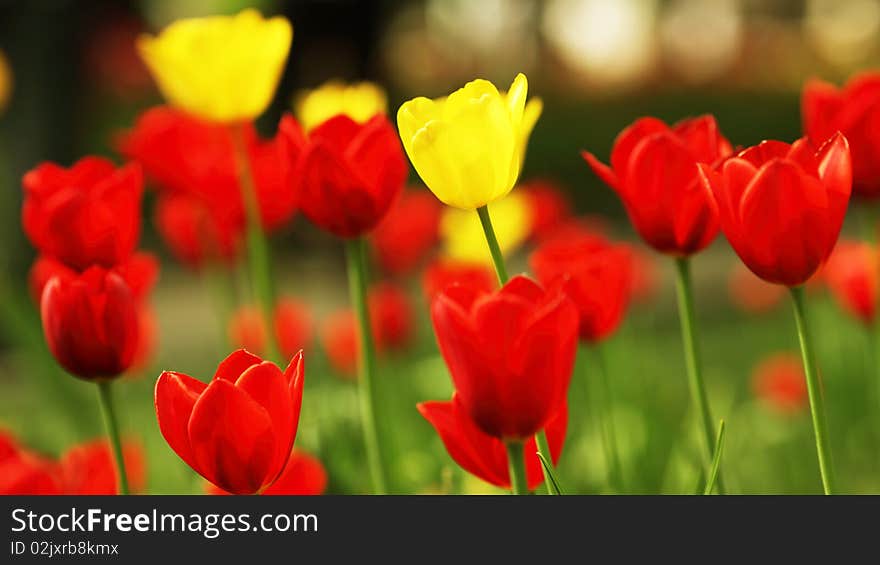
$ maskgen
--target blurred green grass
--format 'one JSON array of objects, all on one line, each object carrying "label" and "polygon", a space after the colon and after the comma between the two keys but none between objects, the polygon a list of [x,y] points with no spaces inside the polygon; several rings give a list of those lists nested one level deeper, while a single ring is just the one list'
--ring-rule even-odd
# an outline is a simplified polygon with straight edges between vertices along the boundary
[{"label": "blurred green grass", "polygon": [[[696,295],[706,377],[715,419],[725,418],[728,427],[722,466],[730,493],[820,493],[821,488],[808,410],[792,415],[775,413],[753,396],[750,379],[752,368],[764,355],[781,350],[798,351],[790,305],[784,302],[774,312],[759,316],[741,314],[727,300],[726,277],[736,258],[721,240],[695,259]],[[621,330],[603,346],[613,390],[613,406],[626,493],[691,493],[700,476],[698,438],[689,402],[669,265],[661,264],[661,288],[652,303],[635,305]],[[149,493],[201,493],[204,482],[167,447],[158,430],[152,404],[152,388],[161,369],[174,369],[207,380],[227,352],[212,296],[195,275],[167,266],[153,298],[159,321],[159,351],[152,368],[117,382],[119,412],[125,434],[138,438],[147,452]],[[416,281],[409,284],[419,318],[413,346],[404,354],[381,357],[379,365],[378,420],[393,493],[500,492],[461,472],[449,458],[436,434],[414,408],[418,401],[449,398],[453,388],[438,353]],[[71,444],[103,434],[93,386],[65,375],[55,366],[42,341],[37,313],[21,288],[7,285],[3,290],[15,298],[4,302],[4,339],[13,344],[0,355],[0,426],[10,429],[31,447],[56,456]],[[823,292],[810,296],[811,314],[826,395],[837,472],[843,492],[880,492],[880,410],[878,369],[869,362],[870,339],[865,329],[844,316]],[[319,456],[329,471],[331,493],[364,493],[369,487],[359,425],[356,383],[334,376],[317,344],[306,351],[306,388],[297,446]],[[570,391],[570,429],[558,472],[566,492],[609,493],[608,469],[594,403],[598,379],[595,353],[584,350],[580,353]],[[325,260],[289,265],[279,273],[279,288],[311,303],[317,318],[347,302],[341,260],[333,256]],[[512,270],[525,264],[518,256]]]}]

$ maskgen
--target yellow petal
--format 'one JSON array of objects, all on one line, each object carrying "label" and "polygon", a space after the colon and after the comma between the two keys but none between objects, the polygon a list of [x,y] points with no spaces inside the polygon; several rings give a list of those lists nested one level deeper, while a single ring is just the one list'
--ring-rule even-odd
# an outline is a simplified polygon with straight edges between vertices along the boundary
[{"label": "yellow petal", "polygon": [[[441,201],[453,207],[472,210],[494,201],[508,194],[514,185],[518,176],[524,151],[524,143],[540,111],[540,104],[525,104],[528,88],[526,76],[520,74],[514,80],[508,93],[502,95],[491,82],[478,78],[448,96],[431,101],[425,98],[416,98],[402,105],[398,112],[398,126],[403,144],[412,163],[424,182]],[[537,109],[537,114],[525,115],[527,110]]]},{"label": "yellow petal", "polygon": [[297,116],[304,129],[308,131],[330,118],[342,114],[347,115],[356,122],[363,123],[378,114],[383,114],[387,112],[387,98],[385,92],[378,85],[368,82],[355,83],[350,85],[337,81],[331,81],[313,90],[301,92],[298,96],[295,104]]},{"label": "yellow petal", "polygon": [[138,49],[166,99],[173,105],[209,121],[229,123],[254,119],[264,111],[274,96],[290,47],[293,32],[290,23],[283,17],[264,18],[255,10],[247,9],[234,16],[216,16],[178,20],[170,25],[155,37],[143,36],[138,40]]}]

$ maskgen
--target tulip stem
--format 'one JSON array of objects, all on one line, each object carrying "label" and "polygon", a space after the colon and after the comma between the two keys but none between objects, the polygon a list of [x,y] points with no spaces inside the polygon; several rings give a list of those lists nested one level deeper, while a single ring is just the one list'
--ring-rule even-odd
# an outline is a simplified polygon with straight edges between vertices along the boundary
[{"label": "tulip stem", "polygon": [[524,443],[520,441],[506,441],[505,444],[507,452],[510,479],[512,494],[519,495],[528,493],[525,463],[525,458]]},{"label": "tulip stem", "polygon": [[[716,437],[714,425],[709,406],[709,402],[703,378],[699,348],[695,337],[699,333],[696,320],[690,269],[690,262],[687,257],[676,258],[677,275],[676,284],[679,314],[690,392],[694,404],[698,412],[702,428],[703,444],[703,459],[705,476],[709,475]],[[716,487],[719,494],[726,494],[720,468],[716,480]]]},{"label": "tulip stem", "polygon": [[602,397],[599,403],[599,412],[603,425],[603,437],[605,445],[605,451],[609,461],[609,471],[611,478],[612,487],[619,493],[624,490],[623,469],[617,443],[617,436],[613,410],[613,395],[605,358],[601,346],[597,345],[595,349]]},{"label": "tulip stem", "polygon": [[374,408],[375,384],[373,380],[375,363],[374,343],[366,297],[367,291],[366,244],[364,238],[346,239],[346,247],[348,267],[348,275],[351,299],[358,322],[359,338],[359,349],[358,370],[359,374],[361,418],[368,464],[375,494],[386,494],[386,480],[383,467]]},{"label": "tulip stem", "polygon": [[823,489],[825,494],[833,494],[835,490],[835,484],[828,429],[825,410],[823,392],[819,380],[811,336],[806,312],[803,287],[790,287],[794,309],[809,399]]},{"label": "tulip stem", "polygon": [[245,140],[244,124],[235,124],[231,128],[235,159],[247,222],[246,233],[248,261],[254,297],[262,308],[266,329],[266,349],[267,357],[275,361],[279,360],[279,351],[273,329],[275,293],[273,285],[269,244],[262,226],[259,201],[257,196],[255,183]]},{"label": "tulip stem", "polygon": [[113,453],[119,480],[119,492],[123,495],[130,495],[128,480],[125,468],[117,418],[116,416],[110,382],[105,381],[97,383],[100,404],[103,418]]},{"label": "tulip stem", "polygon": [[482,226],[489,249],[499,282],[503,286],[508,280],[508,276],[503,255],[502,254],[500,248],[491,220],[487,205],[485,205],[476,209]]}]

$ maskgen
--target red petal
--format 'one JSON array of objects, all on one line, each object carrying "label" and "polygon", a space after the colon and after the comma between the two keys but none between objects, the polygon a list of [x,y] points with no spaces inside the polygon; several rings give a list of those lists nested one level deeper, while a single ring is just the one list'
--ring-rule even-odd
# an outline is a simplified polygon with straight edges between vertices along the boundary
[{"label": "red petal", "polygon": [[239,349],[232,353],[220,363],[214,375],[213,379],[224,379],[233,383],[237,381],[244,371],[253,365],[257,365],[263,362],[261,358],[243,349]]},{"label": "red petal", "polygon": [[204,383],[181,373],[165,371],[160,376],[155,386],[154,401],[159,427],[162,434],[166,441],[179,457],[197,472],[201,472],[193,455],[188,433],[189,422],[195,403],[206,387]]},{"label": "red petal", "polygon": [[269,475],[276,451],[276,439],[268,412],[246,393],[225,379],[215,379],[205,390],[194,406],[188,429],[191,448],[200,473],[213,483],[227,491],[236,494],[252,494],[257,492],[277,477]]}]

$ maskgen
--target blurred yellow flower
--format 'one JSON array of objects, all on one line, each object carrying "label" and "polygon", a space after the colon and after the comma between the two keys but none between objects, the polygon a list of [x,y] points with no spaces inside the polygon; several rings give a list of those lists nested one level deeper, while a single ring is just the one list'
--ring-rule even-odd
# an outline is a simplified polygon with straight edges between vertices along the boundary
[{"label": "blurred yellow flower", "polygon": [[[442,252],[445,258],[465,262],[477,262],[492,266],[492,260],[479,217],[471,211],[453,208],[445,208],[441,219],[440,230],[442,241]],[[507,255],[520,247],[527,239],[532,221],[532,215],[527,196],[519,192],[514,192],[489,204],[488,209],[493,220],[493,224],[502,254]]]},{"label": "blurred yellow flower", "polygon": [[528,87],[526,76],[518,73],[506,94],[500,93],[491,82],[480,79],[474,80],[445,98],[433,100],[421,97],[406,102],[398,109],[397,120],[402,142],[411,161],[424,182],[441,201],[457,208],[473,210],[498,199],[509,193],[515,184],[522,165],[529,136],[541,112],[542,106],[540,99],[533,99],[526,103]]},{"label": "blurred yellow flower", "polygon": [[194,115],[213,122],[230,123],[255,119],[266,109],[274,96],[290,47],[293,32],[290,23],[283,17],[263,18],[257,10],[247,9],[234,16],[216,16],[178,20],[154,37],[144,35],[138,39],[138,49],[166,99],[172,104]]},{"label": "blurred yellow flower", "polygon": [[307,132],[330,118],[340,114],[345,114],[358,123],[364,123],[377,114],[383,114],[387,112],[387,98],[383,89],[374,83],[366,82],[347,84],[337,81],[330,81],[315,89],[303,91],[297,97],[295,103],[295,109],[298,119]]},{"label": "blurred yellow flower", "polygon": [[4,111],[11,97],[13,84],[13,79],[12,70],[7,58],[2,50],[0,50],[0,114]]}]

